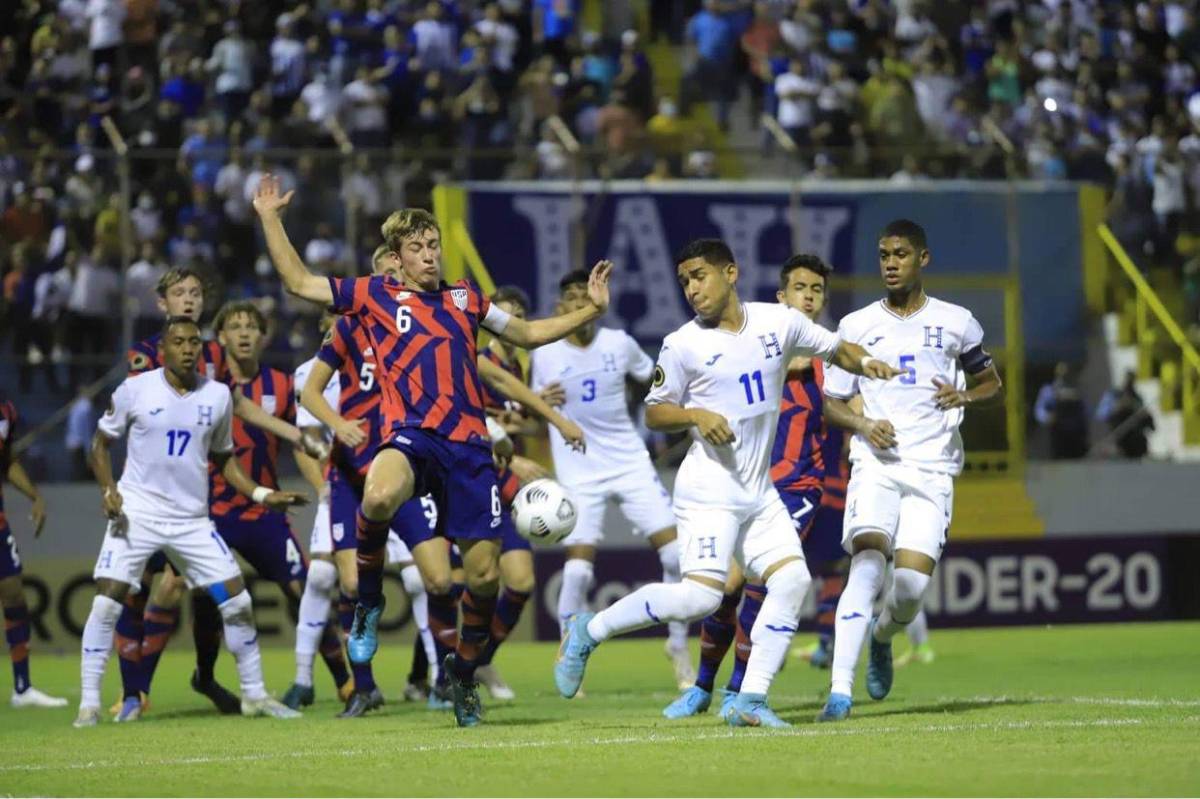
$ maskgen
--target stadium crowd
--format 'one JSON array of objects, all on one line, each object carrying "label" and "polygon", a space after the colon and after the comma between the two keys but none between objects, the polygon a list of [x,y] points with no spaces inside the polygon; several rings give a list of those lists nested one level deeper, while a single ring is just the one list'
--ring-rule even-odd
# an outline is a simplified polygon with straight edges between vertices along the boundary
[{"label": "stadium crowd", "polygon": [[[798,172],[820,177],[888,177],[898,182],[941,177],[1075,179],[1100,182],[1112,188],[1111,220],[1118,235],[1141,258],[1179,268],[1190,300],[1190,323],[1200,314],[1200,21],[1194,1],[996,0],[944,4],[922,0],[673,0],[605,2],[600,30],[585,29],[581,0],[432,0],[254,0],[15,0],[0,9],[0,273],[3,284],[3,326],[26,388],[40,364],[50,385],[58,385],[55,363],[71,359],[70,387],[103,370],[118,346],[123,224],[130,222],[134,246],[124,284],[139,336],[159,322],[153,286],[168,264],[196,266],[217,286],[210,297],[268,297],[293,317],[269,267],[245,256],[258,251],[249,199],[266,169],[303,189],[292,210],[303,254],[316,268],[332,273],[353,271],[375,244],[379,221],[393,208],[426,201],[429,186],[447,176],[472,178],[597,176],[653,179],[717,176],[716,150],[731,145],[759,153],[779,145],[758,123],[768,113],[797,145]],[[130,210],[123,205],[117,165],[101,120],[108,117],[131,148]],[[684,66],[678,88],[656,83],[650,51],[667,43]],[[274,340],[283,353],[313,344],[303,319]],[[718,127],[699,124],[701,105],[713,108]]]}]

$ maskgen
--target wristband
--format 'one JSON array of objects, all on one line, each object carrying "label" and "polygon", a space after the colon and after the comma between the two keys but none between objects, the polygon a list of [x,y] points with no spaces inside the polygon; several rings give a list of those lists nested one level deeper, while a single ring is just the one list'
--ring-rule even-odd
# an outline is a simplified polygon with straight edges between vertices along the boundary
[{"label": "wristband", "polygon": [[871,361],[876,359],[869,354],[864,356],[860,361],[860,366],[861,370],[865,373],[867,366],[867,364]]},{"label": "wristband", "polygon": [[263,504],[265,500],[273,491],[272,489],[259,485],[254,488],[251,495],[252,500],[256,503]]},{"label": "wristband", "polygon": [[491,417],[486,417],[485,422],[489,436],[493,444],[499,444],[509,439],[507,431],[497,422]]}]

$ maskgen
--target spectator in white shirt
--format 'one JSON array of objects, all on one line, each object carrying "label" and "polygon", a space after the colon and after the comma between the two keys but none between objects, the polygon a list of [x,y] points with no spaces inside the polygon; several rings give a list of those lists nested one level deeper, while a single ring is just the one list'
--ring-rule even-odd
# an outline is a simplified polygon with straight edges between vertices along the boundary
[{"label": "spectator in white shirt", "polygon": [[84,368],[90,366],[90,379],[98,378],[105,370],[107,361],[114,349],[117,315],[121,302],[119,278],[115,271],[101,264],[97,256],[80,257],[75,265],[72,287],[67,302],[67,327],[68,345],[73,357],[69,372],[71,390],[75,391],[84,375]]},{"label": "spectator in white shirt", "polygon": [[89,33],[88,46],[92,53],[93,67],[103,64],[115,66],[118,49],[124,41],[123,23],[127,13],[124,0],[88,0],[85,13],[89,23]]},{"label": "spectator in white shirt", "polygon": [[154,196],[149,190],[143,190],[139,195],[136,205],[131,212],[131,217],[134,235],[137,242],[157,241],[162,233],[162,215]]},{"label": "spectator in white shirt", "polygon": [[279,16],[276,21],[277,34],[270,46],[271,73],[272,116],[277,119],[284,117],[290,110],[305,84],[306,64],[306,56],[304,44],[294,35],[294,20],[290,14],[284,13]]},{"label": "spectator in white shirt", "polygon": [[456,65],[456,45],[453,26],[443,19],[443,11],[441,3],[434,0],[427,4],[424,17],[413,25],[412,34],[415,41],[415,48],[422,70],[430,70],[441,71],[453,69]]},{"label": "spectator in white shirt", "polygon": [[387,91],[379,84],[370,68],[361,65],[357,71],[355,80],[348,84],[343,91],[343,96],[347,109],[347,127],[352,143],[358,147],[379,147],[387,144],[387,104],[389,99]]},{"label": "spectator in white shirt", "polygon": [[239,23],[231,19],[224,24],[225,36],[215,44],[211,55],[206,63],[206,70],[216,74],[214,88],[227,123],[239,118],[246,107],[253,88],[252,70],[254,46],[242,36]]},{"label": "spectator in white shirt", "polygon": [[502,18],[499,5],[491,2],[485,9],[484,18],[476,23],[475,28],[485,43],[490,44],[492,51],[492,62],[495,67],[504,72],[511,72],[514,66],[513,60],[519,44],[519,35],[516,29]]},{"label": "spectator in white shirt", "polygon": [[153,334],[162,325],[163,313],[158,305],[157,284],[168,269],[159,255],[157,247],[152,242],[144,242],[141,247],[139,260],[133,263],[126,272],[125,293],[134,321],[133,340],[142,340]]},{"label": "spectator in white shirt", "polygon": [[376,220],[381,220],[385,212],[383,201],[383,186],[377,169],[373,168],[367,155],[361,152],[355,159],[354,170],[346,176],[342,190],[342,200],[347,208],[363,215],[370,228]]},{"label": "spectator in white shirt", "polygon": [[304,88],[301,93],[301,99],[307,108],[307,116],[309,121],[326,129],[338,116],[342,101],[341,91],[326,69],[318,69],[311,80]]},{"label": "spectator in white shirt", "polygon": [[780,124],[798,145],[803,145],[809,143],[814,114],[814,100],[821,91],[821,84],[806,75],[805,62],[799,58],[792,58],[789,64],[789,70],[775,78],[775,92],[778,99],[777,118]]}]

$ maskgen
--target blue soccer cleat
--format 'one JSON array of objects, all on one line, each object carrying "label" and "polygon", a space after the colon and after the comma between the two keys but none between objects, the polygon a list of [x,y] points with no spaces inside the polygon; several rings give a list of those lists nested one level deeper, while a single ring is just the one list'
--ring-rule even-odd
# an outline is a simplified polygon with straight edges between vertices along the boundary
[{"label": "blue soccer cleat", "polygon": [[444,711],[453,709],[453,703],[450,697],[450,689],[448,685],[443,685],[440,682],[431,687],[426,701],[427,705],[427,709],[437,711]]},{"label": "blue soccer cleat", "polygon": [[662,711],[663,716],[668,719],[677,719],[700,715],[706,712],[710,706],[712,698],[712,693],[694,685],[685,690],[682,694]]},{"label": "blue soccer cleat", "polygon": [[142,704],[139,697],[126,697],[123,701],[121,708],[113,720],[116,722],[131,722],[139,720],[142,712]]},{"label": "blue soccer cleat", "polygon": [[461,727],[471,727],[478,726],[482,720],[483,711],[478,692],[478,685],[473,680],[469,682],[461,679],[454,669],[456,658],[454,652],[446,655],[442,667],[445,671],[453,703],[453,709],[457,725]]},{"label": "blue soccer cleat", "polygon": [[726,718],[728,711],[736,700],[738,693],[728,689],[722,689],[722,699],[719,714],[722,719]]},{"label": "blue soccer cleat", "polygon": [[370,664],[378,649],[378,623],[386,603],[381,595],[379,605],[373,608],[369,608],[360,603],[356,604],[351,630],[347,640],[347,649],[350,662],[356,665],[363,665]]},{"label": "blue soccer cleat", "polygon": [[832,648],[832,641],[827,639],[820,640],[810,654],[809,660],[811,667],[822,669],[827,669],[831,667],[833,655]]},{"label": "blue soccer cleat", "polygon": [[817,722],[830,722],[843,721],[850,716],[852,705],[852,698],[848,695],[836,693],[831,693],[823,709],[816,717]]},{"label": "blue soccer cleat", "polygon": [[723,717],[729,726],[738,727],[756,727],[785,728],[793,726],[779,717],[766,705],[766,694],[756,694],[738,693],[730,704]]},{"label": "blue soccer cleat", "polygon": [[281,700],[284,705],[294,710],[298,710],[302,705],[306,707],[312,705],[315,699],[315,692],[313,686],[304,686],[293,682]]},{"label": "blue soccer cleat", "polygon": [[587,612],[574,615],[567,622],[566,633],[561,643],[554,669],[555,682],[559,692],[564,698],[573,698],[581,686],[586,668],[587,660],[598,644],[587,632],[587,625],[594,613]]},{"label": "blue soccer cleat", "polygon": [[892,687],[894,674],[892,646],[891,641],[882,643],[875,640],[873,633],[879,617],[875,617],[868,628],[868,640],[870,644],[866,682],[869,696],[876,700],[882,700],[888,695]]}]

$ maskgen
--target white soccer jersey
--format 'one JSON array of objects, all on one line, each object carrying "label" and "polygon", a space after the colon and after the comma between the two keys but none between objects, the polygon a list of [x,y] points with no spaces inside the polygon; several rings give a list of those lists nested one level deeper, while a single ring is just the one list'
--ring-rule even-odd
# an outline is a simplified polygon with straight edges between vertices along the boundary
[{"label": "white soccer jersey", "polygon": [[966,386],[963,357],[967,355],[966,367],[977,372],[991,362],[982,346],[984,331],[968,309],[930,297],[922,308],[907,317],[900,317],[887,308],[883,299],[846,316],[838,326],[841,339],[862,345],[873,355],[906,373],[889,381],[865,380],[835,367],[827,369],[824,390],[830,396],[846,400],[861,392],[865,417],[890,421],[896,430],[896,447],[878,451],[860,434],[852,438],[850,457],[852,462],[900,463],[954,475],[961,471],[964,452],[958,429],[964,414],[962,407],[943,412],[934,403],[934,378],[963,390]]},{"label": "white soccer jersey", "polygon": [[209,511],[209,453],[232,453],[232,400],[229,388],[222,383],[199,376],[195,389],[181,395],[167,382],[163,367],[124,379],[114,393],[110,407],[98,424],[99,431],[113,440],[128,435],[126,460],[118,485],[125,513],[154,519],[169,520],[207,519]]},{"label": "white soccer jersey", "polygon": [[815,324],[798,311],[776,303],[744,302],[745,323],[737,333],[703,325],[694,319],[664,339],[647,404],[668,403],[715,412],[726,418],[736,438],[731,445],[716,446],[705,441],[694,426],[689,432],[694,440],[681,466],[675,485],[675,504],[739,508],[758,505],[775,494],[770,475],[770,461],[788,363],[797,354],[830,361],[838,348],[839,337]]},{"label": "white soccer jersey", "polygon": [[[300,397],[313,367],[318,359],[314,356],[297,367],[294,373],[295,401],[297,410],[296,421],[296,426],[302,429],[308,427],[322,427],[325,431],[326,438],[332,440],[332,433],[316,417],[301,404]],[[339,410],[340,392],[340,384],[334,373],[322,391],[325,401],[335,410]]]},{"label": "white soccer jersey", "polygon": [[550,438],[557,479],[565,485],[574,486],[622,474],[649,461],[648,452],[631,419],[626,401],[625,386],[626,375],[642,383],[650,381],[655,365],[632,337],[620,330],[600,328],[590,344],[583,349],[563,339],[537,349],[532,354],[531,384],[535,392],[556,381],[565,388],[566,400],[561,412],[581,427],[585,434],[586,453],[573,451],[556,428],[550,428]]}]

